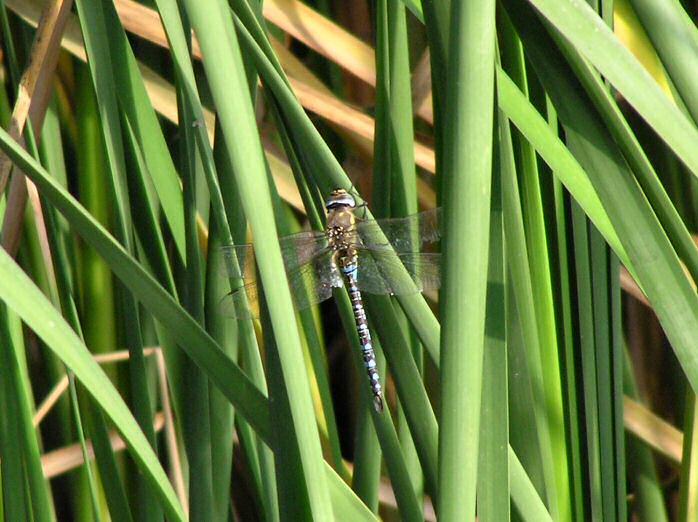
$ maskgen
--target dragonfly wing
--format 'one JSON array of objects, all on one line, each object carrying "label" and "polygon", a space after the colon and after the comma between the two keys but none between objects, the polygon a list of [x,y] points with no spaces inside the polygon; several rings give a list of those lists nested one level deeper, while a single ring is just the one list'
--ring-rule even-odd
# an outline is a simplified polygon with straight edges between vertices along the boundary
[{"label": "dragonfly wing", "polygon": [[305,231],[283,237],[279,239],[279,244],[287,273],[317,257],[320,253],[329,249],[329,246],[326,234],[322,231]]},{"label": "dragonfly wing", "polygon": [[310,260],[288,276],[289,284],[294,304],[295,310],[302,310],[331,298],[333,288],[343,287],[343,281],[339,272],[331,262],[331,251],[326,251]]},{"label": "dragonfly wing", "polygon": [[358,247],[358,288],[365,292],[376,294],[409,295],[427,290],[433,290],[440,288],[440,253],[397,253],[388,249],[381,249]]},{"label": "dragonfly wing", "polygon": [[440,207],[404,217],[375,220],[368,220],[356,219],[356,230],[363,245],[367,247],[373,247],[385,249],[389,246],[398,253],[407,253],[422,251],[423,245],[437,242],[441,239],[442,213]]},{"label": "dragonfly wing", "polygon": [[259,304],[258,287],[256,282],[251,282],[237,288],[224,296],[220,303],[219,308],[220,314],[239,320],[245,320],[254,319],[259,317]]},{"label": "dragonfly wing", "polygon": [[[324,250],[328,250],[328,242],[324,232],[312,231],[305,231],[279,238],[279,244],[287,274],[292,272],[315,257]],[[221,247],[224,260],[224,277],[233,278],[250,279],[254,277],[255,263],[254,249],[252,244],[243,244],[241,245],[228,245]]]},{"label": "dragonfly wing", "polygon": [[[302,310],[328,299],[332,294],[332,288],[342,286],[343,282],[337,270],[333,268],[330,262],[330,254],[328,250],[319,254],[302,265],[297,267],[287,274],[288,283],[295,310]],[[259,318],[259,287],[253,275],[245,278],[248,282],[229,293],[223,300],[221,307],[223,314],[238,319]]]},{"label": "dragonfly wing", "polygon": [[251,243],[241,245],[225,245],[221,247],[221,251],[223,259],[223,266],[222,276],[231,279],[246,279],[254,280],[255,264],[254,248]]}]

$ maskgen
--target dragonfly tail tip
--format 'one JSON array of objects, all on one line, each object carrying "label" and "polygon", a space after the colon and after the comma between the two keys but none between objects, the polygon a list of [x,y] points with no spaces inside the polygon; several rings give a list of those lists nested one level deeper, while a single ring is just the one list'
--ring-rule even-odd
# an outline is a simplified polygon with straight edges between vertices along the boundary
[{"label": "dragonfly tail tip", "polygon": [[381,397],[374,397],[374,407],[377,413],[381,414],[383,411],[383,402]]}]

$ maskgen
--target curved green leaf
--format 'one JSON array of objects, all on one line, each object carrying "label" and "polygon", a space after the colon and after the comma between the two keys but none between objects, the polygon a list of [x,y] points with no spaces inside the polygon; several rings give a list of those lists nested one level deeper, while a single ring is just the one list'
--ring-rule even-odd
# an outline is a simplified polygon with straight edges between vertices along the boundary
[{"label": "curved green leaf", "polygon": [[4,250],[0,251],[0,297],[56,354],[73,372],[109,417],[129,448],[132,455],[158,495],[169,516],[174,520],[185,521],[185,516],[171,485],[155,454],[123,400],[108,378],[75,333],[36,286]]},{"label": "curved green leaf", "polygon": [[103,258],[115,274],[134,295],[167,330],[177,340],[178,344],[205,372],[211,380],[260,434],[268,441],[270,430],[266,400],[264,396],[233,361],[229,359],[217,344],[201,327],[115,240],[95,219],[13,140],[6,131],[0,129],[0,147],[11,159],[37,186],[40,192],[49,200],[71,225]]},{"label": "curved green leaf", "polygon": [[534,7],[597,68],[600,72],[638,112],[694,174],[698,177],[698,149],[695,145],[698,141],[698,130],[663,91],[646,70],[615,36],[603,19],[598,16],[584,0],[528,0]]}]

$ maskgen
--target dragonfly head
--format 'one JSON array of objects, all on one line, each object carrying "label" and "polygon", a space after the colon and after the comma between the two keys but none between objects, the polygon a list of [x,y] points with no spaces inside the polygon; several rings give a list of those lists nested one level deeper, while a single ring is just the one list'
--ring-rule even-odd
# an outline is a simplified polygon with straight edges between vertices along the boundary
[{"label": "dragonfly head", "polygon": [[345,190],[340,188],[333,190],[330,195],[327,199],[325,205],[327,210],[333,210],[341,207],[345,207],[356,208],[356,203],[354,197]]}]

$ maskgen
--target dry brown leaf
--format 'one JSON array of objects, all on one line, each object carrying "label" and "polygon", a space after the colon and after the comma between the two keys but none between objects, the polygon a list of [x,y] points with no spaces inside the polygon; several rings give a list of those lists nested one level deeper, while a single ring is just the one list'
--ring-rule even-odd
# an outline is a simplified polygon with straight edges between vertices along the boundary
[{"label": "dry brown leaf", "polygon": [[295,0],[266,0],[263,5],[263,15],[268,20],[309,47],[347,70],[370,85],[375,86],[376,80],[374,52],[372,48],[353,35],[305,4]]},{"label": "dry brown leaf", "polygon": [[[75,443],[46,453],[40,457],[44,475],[48,480],[78,467],[82,465],[84,461],[81,447],[79,443]],[[115,453],[121,451],[125,448],[125,444],[116,431],[109,431],[109,438],[112,449]],[[164,427],[164,415],[159,411],[154,418],[154,428],[157,433]],[[90,439],[87,442],[88,458],[94,459],[94,451]]]},{"label": "dry brown leaf", "polygon": [[[170,479],[173,484],[179,500],[185,511],[188,512],[188,503],[181,462],[178,451],[173,413],[169,397],[166,366],[160,347],[143,348],[143,356],[154,356],[156,364],[158,383],[162,412],[156,414],[154,421],[156,432],[164,426],[165,430],[165,439],[170,467]],[[48,453],[42,456],[42,464],[45,476],[50,478],[74,468],[84,463],[80,444],[74,444]],[[39,407],[33,418],[33,426],[37,427],[56,403],[62,394],[68,387],[68,379],[67,374],[57,383]],[[130,352],[126,350],[93,355],[94,360],[100,364],[106,364],[125,361],[130,358]],[[125,447],[123,440],[114,432],[110,432],[110,440],[114,451],[120,451]],[[88,441],[88,452],[90,459],[94,457],[91,446]]]},{"label": "dry brown leaf", "polygon": [[[176,124],[178,120],[176,98],[174,86],[149,68],[139,62],[138,65],[142,75],[146,90],[155,110],[170,121]],[[149,35],[158,41],[166,43],[158,15],[152,10],[125,0],[119,0],[115,3],[120,13],[125,10],[132,24],[138,20],[138,16],[142,16],[148,28],[142,36]],[[62,47],[82,61],[86,61],[86,55],[78,22],[76,16],[72,15],[68,18],[61,43]],[[6,5],[19,16],[31,25],[36,26],[41,13],[41,9],[45,2],[41,0],[7,0]],[[281,180],[283,185],[291,175],[290,168],[286,162],[277,157],[270,160],[270,167],[275,180]],[[299,210],[303,210],[298,192],[289,190],[287,184],[283,198]],[[215,124],[215,117],[212,112],[204,109],[204,118],[209,136],[212,141]],[[193,43],[194,52],[198,51],[198,44]],[[154,27],[154,20],[157,20],[157,26],[160,32]]]},{"label": "dry brown leaf", "polygon": [[[328,95],[299,80],[289,78],[290,83],[299,100],[306,109],[319,115],[331,122],[350,130],[361,136],[373,141],[374,137],[375,123],[374,119],[357,109],[353,108],[332,95]],[[415,141],[414,149],[415,163],[431,173],[435,173],[435,158],[433,149]]]},{"label": "dry brown leaf", "polygon": [[683,434],[677,429],[656,415],[640,403],[626,396],[623,403],[623,418],[625,428],[649,446],[676,463],[680,464],[682,457]]},{"label": "dry brown leaf", "polygon": [[[367,130],[367,125],[374,126],[374,120],[338,98],[299,60],[275,39],[271,38],[272,46],[290,80],[291,85],[301,104],[307,109],[335,124],[354,133],[367,140],[373,141],[373,130]],[[265,3],[265,15],[270,14],[273,22],[297,37],[305,35],[305,27],[312,28],[316,33],[328,28],[331,34],[338,34],[339,46],[331,45],[337,55],[348,53],[358,53],[362,66],[358,69],[348,69],[356,74],[371,69],[371,73],[363,79],[375,86],[375,64],[373,60],[373,49],[342,29],[338,32],[339,27],[303,4],[286,0]],[[115,4],[122,22],[127,30],[163,47],[167,47],[167,41],[157,13],[153,10],[131,0],[117,0]],[[433,173],[435,169],[434,154],[430,148],[415,142],[415,160],[418,165]],[[156,107],[157,112],[167,111],[170,119],[174,116],[168,113],[176,109],[174,94],[167,96],[163,91],[160,96],[168,98],[164,104]],[[195,37],[192,45],[194,58],[202,58]],[[372,155],[372,146],[367,147],[365,143],[359,143],[361,150]],[[145,76],[150,74],[142,67]],[[365,63],[367,57],[372,59]]]},{"label": "dry brown leaf", "polygon": [[[20,144],[24,144],[22,136],[27,120],[30,119],[34,133],[38,138],[50,95],[53,76],[57,62],[61,37],[72,6],[72,0],[55,0],[45,4],[31,49],[28,66],[22,73],[16,101],[12,112],[9,130],[10,136]],[[13,256],[19,246],[21,232],[24,221],[24,214],[28,195],[34,213],[41,252],[48,271],[50,280],[54,279],[50,251],[47,240],[40,200],[35,185],[17,169],[12,178],[0,235],[3,248]],[[5,192],[5,186],[12,168],[12,163],[7,155],[1,154],[0,159],[0,193]]]}]

